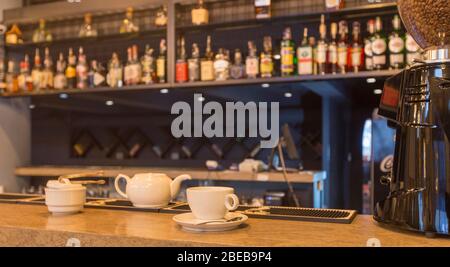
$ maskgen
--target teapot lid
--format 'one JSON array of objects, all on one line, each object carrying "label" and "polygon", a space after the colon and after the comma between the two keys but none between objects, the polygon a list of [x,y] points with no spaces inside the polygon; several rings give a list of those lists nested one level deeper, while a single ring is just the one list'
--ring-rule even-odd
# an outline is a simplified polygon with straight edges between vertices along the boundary
[{"label": "teapot lid", "polygon": [[76,184],[70,183],[69,179],[62,179],[62,183],[58,180],[49,180],[46,185],[48,187],[46,188],[57,189],[81,189],[82,187],[82,185],[80,184]]}]

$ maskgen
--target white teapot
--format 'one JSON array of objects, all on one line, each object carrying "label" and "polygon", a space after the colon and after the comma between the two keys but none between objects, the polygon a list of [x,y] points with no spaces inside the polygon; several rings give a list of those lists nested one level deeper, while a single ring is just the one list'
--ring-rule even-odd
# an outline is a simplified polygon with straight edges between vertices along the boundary
[{"label": "white teapot", "polygon": [[[115,179],[115,189],[120,195],[130,200],[135,207],[146,208],[158,208],[167,206],[171,200],[177,196],[179,192],[181,182],[185,180],[191,179],[191,175],[183,174],[177,177],[173,180],[163,173],[140,173],[135,175],[131,178],[123,174],[119,174]],[[126,179],[126,193],[119,188],[119,183],[120,179]]]}]

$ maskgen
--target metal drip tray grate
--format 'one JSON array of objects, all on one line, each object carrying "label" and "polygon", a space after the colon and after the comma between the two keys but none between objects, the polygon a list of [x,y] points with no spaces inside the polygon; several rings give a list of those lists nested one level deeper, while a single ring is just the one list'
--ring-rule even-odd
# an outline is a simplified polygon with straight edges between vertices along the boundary
[{"label": "metal drip tray grate", "polygon": [[276,207],[265,207],[253,209],[246,210],[244,213],[250,216],[262,218],[284,219],[293,220],[319,222],[342,223],[351,223],[356,215],[356,211],[352,210],[324,209],[308,208],[286,207]]},{"label": "metal drip tray grate", "polygon": [[[182,204],[171,208],[169,209],[174,210],[186,212],[192,211],[191,210],[188,204]],[[234,211],[240,211],[242,212],[251,209],[256,207],[251,206],[247,206],[241,205]]]}]

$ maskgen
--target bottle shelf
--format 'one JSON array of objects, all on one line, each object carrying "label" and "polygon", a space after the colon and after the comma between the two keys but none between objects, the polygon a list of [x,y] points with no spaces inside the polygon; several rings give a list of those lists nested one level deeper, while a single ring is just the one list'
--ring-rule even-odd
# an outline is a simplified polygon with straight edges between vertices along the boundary
[{"label": "bottle shelf", "polygon": [[309,75],[285,77],[261,78],[251,79],[242,79],[219,81],[204,81],[180,83],[167,83],[143,85],[144,84],[138,85],[118,87],[101,87],[82,89],[74,89],[58,90],[54,89],[50,90],[43,90],[30,92],[10,93],[4,93],[0,96],[7,97],[22,97],[48,95],[52,95],[64,93],[69,94],[84,94],[104,92],[132,92],[146,90],[175,89],[191,88],[204,89],[221,87],[222,88],[255,85],[261,85],[261,87],[269,87],[272,85],[282,85],[292,83],[296,83],[320,81],[335,81],[352,79],[385,78],[396,74],[401,70],[380,70],[378,71],[362,71],[357,73],[335,74],[313,75]]}]

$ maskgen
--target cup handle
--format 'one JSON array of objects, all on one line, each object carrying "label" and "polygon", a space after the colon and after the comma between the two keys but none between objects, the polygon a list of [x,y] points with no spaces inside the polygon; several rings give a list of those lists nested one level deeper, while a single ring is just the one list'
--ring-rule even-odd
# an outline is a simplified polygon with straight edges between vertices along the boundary
[{"label": "cup handle", "polygon": [[127,176],[123,174],[119,174],[115,179],[114,183],[115,189],[122,197],[127,198],[128,198],[127,194],[122,191],[119,186],[119,182],[122,178],[126,180],[126,183],[128,183],[130,182],[130,178]]},{"label": "cup handle", "polygon": [[230,211],[236,210],[237,209],[239,205],[239,201],[238,197],[234,194],[229,194],[225,196],[225,207]]}]

